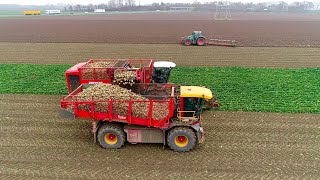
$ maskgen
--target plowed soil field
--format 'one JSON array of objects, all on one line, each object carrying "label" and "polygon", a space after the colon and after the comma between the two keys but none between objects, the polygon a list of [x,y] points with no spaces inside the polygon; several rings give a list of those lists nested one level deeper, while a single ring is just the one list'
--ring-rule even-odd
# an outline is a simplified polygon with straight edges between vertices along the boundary
[{"label": "plowed soil field", "polygon": [[292,47],[320,47],[320,34],[317,29],[320,29],[320,15],[316,14],[311,15],[297,14],[281,14],[251,13],[241,14],[235,13],[232,21],[213,21],[214,13],[168,13],[162,14],[152,13],[150,14],[134,14],[118,15],[96,16],[70,16],[42,17],[4,18],[0,19],[0,42],[85,42],[106,43],[163,44],[178,44],[181,36],[190,35],[193,30],[201,30],[207,38],[220,38],[237,40],[240,46]]},{"label": "plowed soil field", "polygon": [[159,44],[105,44],[83,43],[0,43],[0,63],[24,63],[47,64],[75,64],[93,58],[152,58],[160,60],[167,60],[176,62],[178,66],[229,66],[252,67],[275,67],[290,68],[313,67],[320,67],[320,48],[281,48],[283,47],[273,48],[241,47],[237,48],[215,47],[188,47],[180,45],[168,44],[163,45]]},{"label": "plowed soil field", "polygon": [[206,132],[206,142],[198,146],[191,153],[176,153],[158,144],[140,144],[136,145],[126,144],[123,149],[115,150],[106,150],[93,143],[93,137],[90,131],[91,122],[86,120],[70,121],[59,118],[58,114],[59,106],[59,96],[11,95],[0,95],[0,175],[1,179],[133,179],[172,179],[259,179],[263,178],[276,179],[302,178],[309,179],[319,177],[320,159],[320,149],[319,115],[230,112],[205,112],[204,117],[204,125]]}]

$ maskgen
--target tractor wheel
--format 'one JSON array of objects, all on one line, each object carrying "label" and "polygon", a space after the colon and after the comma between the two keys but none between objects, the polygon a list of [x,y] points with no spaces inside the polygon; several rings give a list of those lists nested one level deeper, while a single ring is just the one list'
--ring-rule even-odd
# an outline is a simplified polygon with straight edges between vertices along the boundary
[{"label": "tractor wheel", "polygon": [[194,148],[194,147],[196,144],[196,135],[194,131],[187,127],[174,127],[176,128],[171,129],[168,134],[167,139],[168,146],[173,150],[179,152],[184,152],[189,151]]},{"label": "tractor wheel", "polygon": [[200,46],[204,46],[205,44],[205,39],[203,38],[198,38],[197,41],[197,45]]},{"label": "tractor wheel", "polygon": [[125,132],[124,132],[122,127],[117,125],[111,124],[104,124],[99,128],[97,136],[97,140],[99,144],[102,148],[119,148],[123,146],[125,142]]},{"label": "tractor wheel", "polygon": [[193,42],[189,39],[186,39],[184,42],[184,43],[186,46],[190,46],[192,43]]}]

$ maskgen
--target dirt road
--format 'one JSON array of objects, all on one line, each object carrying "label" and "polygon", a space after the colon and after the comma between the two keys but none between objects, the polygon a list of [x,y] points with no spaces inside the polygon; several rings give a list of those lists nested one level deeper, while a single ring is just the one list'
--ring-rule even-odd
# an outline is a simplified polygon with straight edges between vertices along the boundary
[{"label": "dirt road", "polygon": [[152,58],[160,60],[168,60],[176,62],[178,66],[228,66],[251,67],[274,67],[291,68],[320,67],[320,49],[316,48],[255,48],[245,47],[237,48],[215,47],[186,47],[181,45],[165,44],[134,44],[105,44],[83,43],[0,43],[0,63],[23,63],[46,64],[74,64],[79,62],[86,61],[91,58]]},{"label": "dirt road", "polygon": [[93,138],[90,132],[90,121],[81,120],[77,121],[70,121],[59,118],[57,113],[59,108],[59,96],[19,95],[0,95],[0,175],[1,179],[106,179],[129,179],[134,178],[153,179],[157,178],[164,179],[174,178],[185,179],[212,179],[216,178],[227,179],[258,179],[262,178],[279,179],[299,178],[312,179],[319,177],[320,159],[320,130],[320,115],[300,114],[253,113],[235,112],[208,112],[204,114],[206,135],[206,141],[189,153],[176,153],[158,144],[151,144],[125,145],[123,149],[115,150],[105,150],[92,143]]}]

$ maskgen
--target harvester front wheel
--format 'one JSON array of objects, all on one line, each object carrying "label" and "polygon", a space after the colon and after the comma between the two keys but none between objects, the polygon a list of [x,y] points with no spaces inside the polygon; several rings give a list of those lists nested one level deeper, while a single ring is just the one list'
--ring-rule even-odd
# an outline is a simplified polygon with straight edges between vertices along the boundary
[{"label": "harvester front wheel", "polygon": [[195,147],[197,141],[196,140],[196,136],[194,131],[187,127],[175,127],[169,131],[167,138],[167,143],[170,148],[175,151],[180,152],[184,152],[189,151]]},{"label": "harvester front wheel", "polygon": [[184,39],[184,43],[186,46],[190,46],[192,43],[192,41],[190,39],[186,39],[185,41]]},{"label": "harvester front wheel", "polygon": [[203,38],[198,38],[197,41],[197,45],[200,46],[204,46],[205,44],[205,39]]},{"label": "harvester front wheel", "polygon": [[125,141],[125,132],[124,132],[122,127],[117,125],[111,124],[103,124],[99,129],[97,136],[97,140],[99,144],[102,148],[110,148],[114,149],[116,148],[120,148],[124,145]]}]

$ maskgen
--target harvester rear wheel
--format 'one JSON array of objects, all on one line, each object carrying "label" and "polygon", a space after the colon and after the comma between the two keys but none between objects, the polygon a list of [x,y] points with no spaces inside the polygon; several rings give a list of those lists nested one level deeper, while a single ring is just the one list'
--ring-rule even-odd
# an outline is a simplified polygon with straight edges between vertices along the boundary
[{"label": "harvester rear wheel", "polygon": [[200,46],[204,46],[205,44],[205,39],[203,38],[198,38],[197,41],[197,45]]},{"label": "harvester rear wheel", "polygon": [[193,42],[189,39],[186,39],[184,42],[184,43],[186,46],[190,46],[192,43]]},{"label": "harvester rear wheel", "polygon": [[171,129],[168,134],[167,139],[168,146],[173,150],[179,152],[184,152],[189,151],[195,147],[197,141],[196,140],[196,136],[194,131],[187,127],[176,127],[172,129]]},{"label": "harvester rear wheel", "polygon": [[124,132],[122,127],[117,125],[111,124],[104,124],[99,128],[97,136],[97,140],[99,144],[102,148],[120,148],[124,145],[125,141],[125,132]]}]

